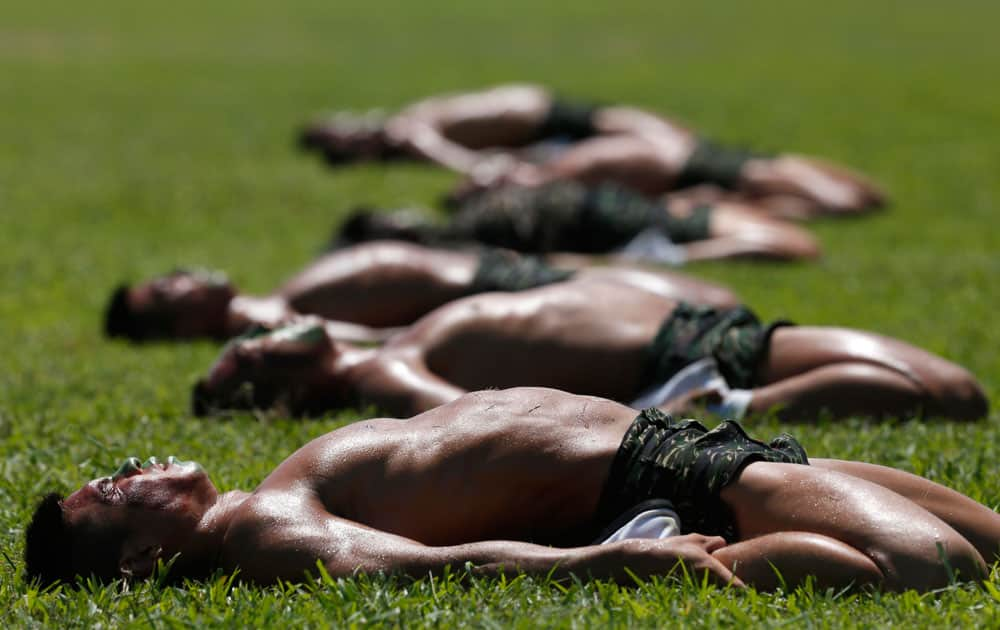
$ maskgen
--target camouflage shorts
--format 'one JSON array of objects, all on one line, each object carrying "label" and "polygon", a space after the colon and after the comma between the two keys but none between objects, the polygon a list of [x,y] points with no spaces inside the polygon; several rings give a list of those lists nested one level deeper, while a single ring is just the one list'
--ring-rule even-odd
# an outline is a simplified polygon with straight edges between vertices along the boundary
[{"label": "camouflage shorts", "polygon": [[681,532],[723,536],[732,543],[737,534],[731,513],[719,496],[720,491],[735,480],[746,466],[757,461],[808,464],[806,452],[794,437],[783,433],[768,444],[750,438],[738,423],[726,421],[710,431],[694,419],[676,421],[656,408],[642,411],[627,431],[616,455],[599,503],[595,527],[599,529],[636,504],[651,498],[665,498],[672,502],[681,520]]},{"label": "camouflage shorts", "polygon": [[599,134],[593,123],[594,113],[599,109],[598,105],[592,103],[569,100],[561,98],[554,98],[544,119],[538,130],[535,140],[540,141],[552,139],[575,141],[586,139]]},{"label": "camouflage shorts", "polygon": [[652,227],[676,243],[707,238],[710,209],[706,206],[700,207],[686,217],[672,217],[660,202],[651,200],[624,187],[612,184],[589,186],[567,180],[536,187],[507,186],[483,192],[463,202],[448,228],[451,240],[472,240],[499,247],[529,252],[569,251],[587,253],[608,253],[622,246]]},{"label": "camouflage shorts", "polygon": [[680,302],[663,324],[653,341],[647,348],[642,383],[638,391],[642,391],[655,384],[665,383],[687,365],[704,358],[713,357],[730,387],[748,389],[757,384],[757,368],[766,355],[772,333],[778,327],[792,325],[789,321],[780,320],[764,327],[754,313],[744,306],[723,309]]},{"label": "camouflage shorts", "polygon": [[705,138],[699,138],[695,148],[673,185],[674,189],[708,183],[715,184],[726,189],[735,189],[739,187],[744,165],[751,159],[771,157],[766,154],[718,144]]},{"label": "camouflage shorts", "polygon": [[566,280],[573,275],[573,271],[553,268],[537,257],[522,256],[510,251],[494,249],[486,249],[479,255],[479,265],[470,287],[470,294],[494,291],[521,291]]}]

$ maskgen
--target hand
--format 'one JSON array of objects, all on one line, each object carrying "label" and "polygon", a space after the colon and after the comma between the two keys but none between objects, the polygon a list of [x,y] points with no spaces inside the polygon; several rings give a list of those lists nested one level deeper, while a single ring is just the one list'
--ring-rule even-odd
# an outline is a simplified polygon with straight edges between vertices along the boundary
[{"label": "hand", "polygon": [[493,153],[481,159],[475,164],[470,173],[470,178],[475,185],[481,188],[488,188],[496,186],[504,182],[509,174],[518,164],[517,160],[509,153]]},{"label": "hand", "polygon": [[704,387],[691,390],[679,396],[672,398],[665,403],[659,406],[661,410],[671,415],[680,416],[686,415],[696,410],[701,409],[713,404],[719,405],[723,399],[721,392],[717,389],[712,387]]},{"label": "hand", "polygon": [[460,182],[452,191],[445,196],[445,205],[456,208],[469,199],[485,191],[507,185],[528,186],[536,186],[542,184],[545,180],[537,166],[528,163],[518,161],[508,154],[499,154],[476,165],[469,177]]},{"label": "hand", "polygon": [[621,542],[626,548],[625,565],[640,577],[651,575],[675,575],[684,569],[696,579],[700,579],[705,574],[713,584],[741,587],[746,586],[733,572],[711,554],[725,547],[726,543],[722,537],[697,534],[689,534],[657,540],[627,540]]}]

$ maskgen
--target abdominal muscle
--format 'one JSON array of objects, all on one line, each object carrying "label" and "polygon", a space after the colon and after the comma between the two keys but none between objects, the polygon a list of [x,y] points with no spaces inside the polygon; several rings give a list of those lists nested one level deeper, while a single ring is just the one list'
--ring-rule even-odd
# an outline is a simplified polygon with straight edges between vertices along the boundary
[{"label": "abdominal muscle", "polygon": [[407,424],[405,435],[399,435],[380,463],[372,462],[351,481],[358,490],[350,500],[328,507],[339,516],[431,545],[452,545],[491,539],[519,540],[558,545],[578,544],[585,537],[622,435],[636,412],[608,401],[537,390],[516,390],[535,393],[512,403],[499,392],[483,392],[471,396],[473,403],[445,422],[431,412],[400,424]]},{"label": "abdominal muscle", "polygon": [[559,388],[569,392],[599,396],[627,402],[636,394],[641,385],[646,346],[651,342],[664,318],[675,307],[673,302],[638,289],[594,282],[575,282],[563,287],[554,287],[518,294],[518,298],[483,296],[469,303],[470,317],[455,312],[446,325],[428,335],[424,345],[427,364],[432,372],[467,390],[495,387],[532,386]]}]

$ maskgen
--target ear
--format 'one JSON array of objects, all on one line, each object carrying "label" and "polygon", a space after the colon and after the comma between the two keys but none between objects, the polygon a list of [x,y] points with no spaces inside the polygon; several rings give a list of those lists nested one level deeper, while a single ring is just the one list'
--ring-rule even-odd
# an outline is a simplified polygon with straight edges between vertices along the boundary
[{"label": "ear", "polygon": [[119,570],[122,577],[132,579],[145,579],[151,576],[162,553],[162,548],[158,545],[139,546],[133,549],[123,548],[121,557],[119,561]]}]

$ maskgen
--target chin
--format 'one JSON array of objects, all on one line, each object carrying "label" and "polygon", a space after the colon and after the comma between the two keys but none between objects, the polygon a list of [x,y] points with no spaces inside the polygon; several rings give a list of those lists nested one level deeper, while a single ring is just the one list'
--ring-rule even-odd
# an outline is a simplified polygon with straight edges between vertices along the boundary
[{"label": "chin", "polygon": [[203,470],[199,467],[195,469],[171,470],[159,475],[145,475],[136,477],[131,489],[135,502],[150,508],[181,514],[199,513],[212,504],[218,495],[217,489]]}]

